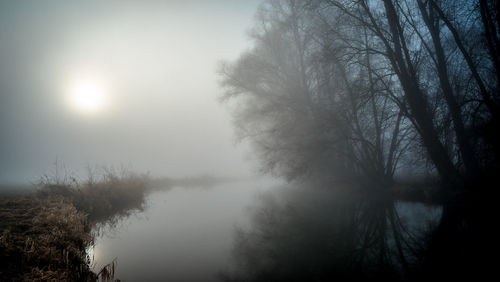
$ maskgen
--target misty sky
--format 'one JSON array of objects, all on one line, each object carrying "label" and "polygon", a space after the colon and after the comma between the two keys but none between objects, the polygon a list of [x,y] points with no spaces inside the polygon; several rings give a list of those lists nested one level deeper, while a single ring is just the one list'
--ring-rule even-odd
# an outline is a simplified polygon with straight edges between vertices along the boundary
[{"label": "misty sky", "polygon": [[[217,63],[222,59],[234,59],[243,51],[250,48],[246,33],[251,26],[258,1],[173,1],[27,1],[0,1],[0,182],[19,182],[36,181],[43,173],[51,173],[56,158],[72,171],[79,172],[87,165],[127,165],[139,172],[149,171],[155,176],[182,176],[199,174],[236,175],[246,174],[250,165],[245,160],[244,147],[236,147],[228,109],[216,101],[221,91],[217,83]],[[72,82],[83,77],[93,77],[106,85],[106,104],[97,112],[81,112],[67,102],[68,90]]]}]

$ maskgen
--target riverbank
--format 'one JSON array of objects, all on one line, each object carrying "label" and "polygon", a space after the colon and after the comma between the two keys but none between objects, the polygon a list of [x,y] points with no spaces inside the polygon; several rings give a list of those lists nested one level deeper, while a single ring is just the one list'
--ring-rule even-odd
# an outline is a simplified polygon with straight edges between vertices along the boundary
[{"label": "riverbank", "polygon": [[94,242],[93,228],[99,224],[144,208],[144,200],[148,182],[146,177],[129,174],[119,177],[112,174],[108,174],[98,181],[90,181],[84,184],[70,183],[44,183],[33,193],[1,198],[0,203],[0,275],[4,281],[95,281],[99,278],[113,278],[114,267],[112,263],[98,273],[92,272],[89,267],[90,258],[86,251]]}]

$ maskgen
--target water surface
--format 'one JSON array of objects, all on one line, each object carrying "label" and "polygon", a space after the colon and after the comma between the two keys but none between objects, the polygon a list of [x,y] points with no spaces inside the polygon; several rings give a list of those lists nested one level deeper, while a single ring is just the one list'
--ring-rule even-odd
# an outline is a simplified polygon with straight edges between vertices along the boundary
[{"label": "water surface", "polygon": [[259,192],[267,189],[271,182],[264,180],[260,181],[248,181],[228,183],[209,188],[197,187],[177,187],[167,190],[155,191],[148,195],[146,209],[121,220],[112,228],[105,228],[97,238],[93,252],[94,260],[92,264],[95,272],[116,258],[117,265],[115,278],[125,281],[216,281],[218,271],[232,268],[231,249],[235,225],[244,226],[248,223],[248,213],[246,208]]},{"label": "water surface", "polygon": [[[94,258],[92,265],[95,272],[116,258],[117,265],[115,277],[124,281],[218,281],[217,275],[220,271],[229,272],[236,269],[231,254],[236,226],[248,230],[260,227],[251,224],[251,211],[255,212],[255,206],[263,198],[255,197],[265,191],[276,194],[278,198],[288,202],[286,195],[294,190],[280,184],[278,180],[244,181],[220,184],[213,187],[176,187],[169,189],[155,191],[149,194],[146,199],[147,204],[145,210],[119,220],[115,226],[103,228],[96,240],[96,245],[92,251]],[[442,209],[417,203],[398,202],[397,208],[401,217],[416,234],[426,230],[430,222],[436,222],[440,215]],[[303,204],[311,206],[305,210],[315,209],[319,202],[307,202],[307,196],[292,200],[292,205]],[[325,194],[320,191],[314,189],[306,191],[313,201],[320,199],[333,192]],[[315,198],[313,194],[318,194],[319,198]],[[320,213],[323,211],[318,207]]]}]

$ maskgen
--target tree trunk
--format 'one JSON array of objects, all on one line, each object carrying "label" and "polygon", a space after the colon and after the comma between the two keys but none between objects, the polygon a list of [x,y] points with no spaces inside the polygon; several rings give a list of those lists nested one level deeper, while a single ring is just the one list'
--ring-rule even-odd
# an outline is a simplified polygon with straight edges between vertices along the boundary
[{"label": "tree trunk", "polygon": [[435,23],[435,18],[433,14],[433,7],[429,5],[429,10],[427,10],[424,4],[419,0],[418,3],[419,8],[425,23],[431,35],[436,56],[436,67],[438,74],[441,88],[451,115],[460,153],[467,171],[467,175],[472,176],[477,174],[478,168],[475,157],[467,136],[466,135],[464,125],[460,108],[454,96],[450,81],[449,82],[447,65],[443,48],[441,42],[439,27],[439,21]]}]

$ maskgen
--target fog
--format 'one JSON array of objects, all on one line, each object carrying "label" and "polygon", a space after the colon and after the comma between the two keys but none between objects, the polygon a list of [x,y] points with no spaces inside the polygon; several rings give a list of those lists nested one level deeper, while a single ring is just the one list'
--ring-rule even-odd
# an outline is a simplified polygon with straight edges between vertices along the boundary
[{"label": "fog", "polygon": [[117,266],[115,276],[128,281],[218,281],[217,275],[221,272],[232,270],[235,266],[231,253],[234,232],[237,226],[248,226],[248,207],[256,198],[256,193],[262,193],[277,184],[263,181],[247,181],[236,183],[228,183],[208,189],[176,187],[171,190],[154,192],[148,197],[146,210],[120,221],[114,227],[105,226],[96,241],[96,245],[91,249],[93,270],[97,271],[116,258]]},{"label": "fog", "polygon": [[485,280],[495,274],[496,261],[488,259],[500,235],[495,229],[500,161],[500,2],[482,0],[351,0],[91,1],[50,1],[0,2],[0,275],[12,280],[86,281],[122,279],[126,281],[156,280],[177,281],[366,281]]},{"label": "fog", "polygon": [[[227,109],[217,103],[217,95],[221,93],[217,84],[216,69],[218,60],[234,58],[247,47],[246,31],[250,26],[257,5],[256,1],[86,1],[82,3],[63,1],[2,2],[0,12],[0,131],[2,135],[0,150],[0,181],[22,183],[37,181],[41,175],[52,173],[56,159],[71,173],[85,176],[85,166],[120,165],[131,166],[135,171],[148,172],[155,176],[176,176],[211,174],[228,176],[249,174],[249,163],[243,160],[248,157],[243,146],[236,147]],[[82,113],[67,103],[68,85],[82,77],[92,77],[106,84],[108,98],[104,107],[97,112]]]}]

